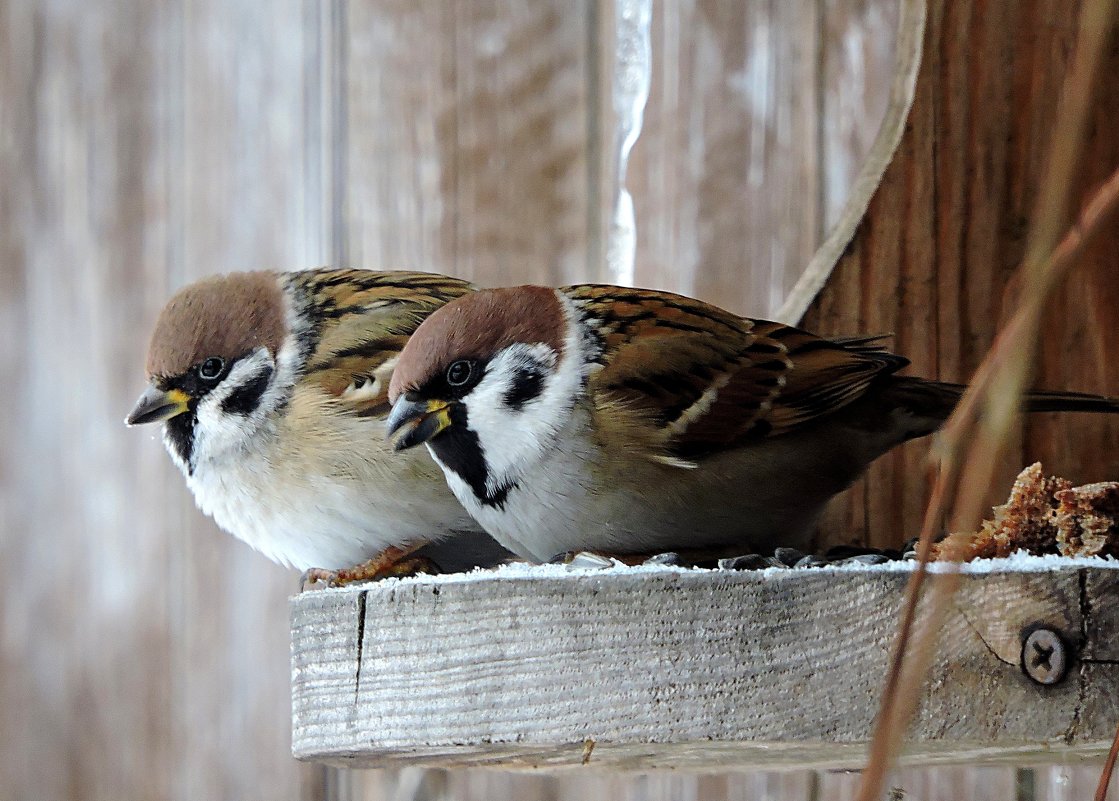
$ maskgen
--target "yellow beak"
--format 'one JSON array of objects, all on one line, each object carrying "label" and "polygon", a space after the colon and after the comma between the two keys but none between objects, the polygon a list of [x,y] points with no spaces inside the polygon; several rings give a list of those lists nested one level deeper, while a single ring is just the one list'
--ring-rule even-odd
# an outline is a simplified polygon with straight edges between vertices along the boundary
[{"label": "yellow beak", "polygon": [[394,442],[394,449],[398,451],[410,448],[428,441],[452,425],[450,406],[446,401],[438,400],[421,401],[406,394],[396,399],[386,423],[387,431],[386,435],[390,440],[402,428],[408,427]]},{"label": "yellow beak", "polygon": [[188,411],[189,396],[184,392],[178,389],[162,390],[151,384],[140,397],[125,421],[127,425],[132,426],[164,421]]}]

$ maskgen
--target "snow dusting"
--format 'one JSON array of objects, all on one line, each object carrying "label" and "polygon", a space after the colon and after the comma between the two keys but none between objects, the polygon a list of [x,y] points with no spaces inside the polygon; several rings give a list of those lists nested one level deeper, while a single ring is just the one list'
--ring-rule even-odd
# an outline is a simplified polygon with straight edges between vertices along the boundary
[{"label": "snow dusting", "polygon": [[[832,565],[807,568],[771,568],[741,571],[695,568],[658,564],[630,566],[614,561],[610,567],[599,568],[552,564],[537,565],[524,563],[513,563],[490,569],[476,569],[467,573],[416,576],[384,579],[376,583],[378,588],[401,584],[456,584],[481,581],[531,580],[674,573],[689,574],[722,573],[733,575],[758,575],[768,578],[785,578],[807,573],[904,573],[913,571],[918,563],[914,560],[896,560],[875,565],[855,564]],[[1036,556],[1020,551],[1007,558],[976,560],[962,564],[930,562],[929,571],[933,573],[946,573],[958,567],[965,574],[1035,572],[1087,568],[1119,570],[1119,560],[1112,558],[1090,557]],[[324,592],[349,592],[359,585],[325,589]]]}]

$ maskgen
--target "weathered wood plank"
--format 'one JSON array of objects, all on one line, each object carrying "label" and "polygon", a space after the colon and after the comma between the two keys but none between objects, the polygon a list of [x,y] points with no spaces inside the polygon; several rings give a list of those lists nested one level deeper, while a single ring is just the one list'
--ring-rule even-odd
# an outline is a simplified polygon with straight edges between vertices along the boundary
[{"label": "weathered wood plank", "polygon": [[[352,764],[556,766],[580,764],[586,740],[596,742],[591,758],[598,767],[846,766],[858,763],[873,718],[907,572],[795,571],[760,573],[668,571],[576,574],[394,582],[362,588],[306,593],[292,600],[294,753],[301,758]],[[1080,660],[1061,683],[1042,687],[1026,677],[1019,665],[1024,632],[1043,625],[1093,654],[1094,640],[1111,636],[1088,624],[1097,609],[1110,603],[1109,569],[1069,568],[1048,572],[968,574],[944,629],[943,643],[913,735],[917,758],[932,760],[1021,758],[1024,753],[1100,752],[1113,732],[1119,664]]]}]

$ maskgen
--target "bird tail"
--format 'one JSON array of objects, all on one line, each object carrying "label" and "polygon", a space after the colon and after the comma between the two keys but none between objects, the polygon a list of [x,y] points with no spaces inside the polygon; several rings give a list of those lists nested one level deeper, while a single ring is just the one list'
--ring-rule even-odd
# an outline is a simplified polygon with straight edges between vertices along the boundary
[{"label": "bird tail", "polygon": [[1119,398],[1084,393],[1040,390],[1034,390],[1027,393],[1024,400],[1024,410],[1028,412],[1074,412],[1119,413]]},{"label": "bird tail", "polygon": [[[891,398],[900,406],[911,410],[926,418],[943,421],[951,414],[967,387],[961,384],[933,381],[907,376],[894,376],[888,391]],[[1023,399],[1023,412],[1070,412],[1119,413],[1119,398],[1086,393],[1044,390],[1033,390],[1026,393]]]}]

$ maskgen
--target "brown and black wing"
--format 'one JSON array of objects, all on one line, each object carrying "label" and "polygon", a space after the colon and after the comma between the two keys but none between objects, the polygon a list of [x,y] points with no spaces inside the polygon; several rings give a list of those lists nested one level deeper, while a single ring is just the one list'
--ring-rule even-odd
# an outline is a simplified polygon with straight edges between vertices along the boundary
[{"label": "brown and black wing", "polygon": [[367,415],[387,413],[389,383],[396,360],[409,337],[428,315],[446,303],[475,289],[469,282],[437,274],[399,271],[384,272],[360,270],[316,270],[292,274],[291,278],[309,308],[315,310],[306,339],[309,352],[304,373],[353,409],[354,414]]},{"label": "brown and black wing", "polygon": [[589,378],[589,391],[599,411],[611,408],[611,413],[598,416],[606,435],[636,440],[656,458],[685,459],[731,448],[750,439],[785,434],[837,410],[863,395],[876,377],[902,369],[908,361],[882,349],[875,338],[854,338],[845,342],[829,341],[787,325],[738,317],[701,301],[663,292],[585,285],[565,289],[599,340],[601,368]]}]

